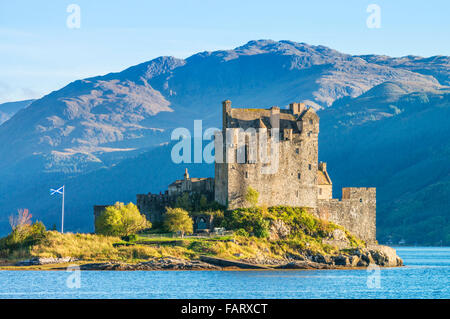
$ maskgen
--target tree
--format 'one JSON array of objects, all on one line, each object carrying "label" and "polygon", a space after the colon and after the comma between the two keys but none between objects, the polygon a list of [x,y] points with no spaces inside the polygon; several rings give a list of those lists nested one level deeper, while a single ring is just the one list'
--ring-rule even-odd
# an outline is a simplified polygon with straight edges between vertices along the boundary
[{"label": "tree", "polygon": [[189,193],[185,192],[182,196],[177,197],[175,205],[175,207],[181,208],[188,211],[192,211],[193,210],[191,198],[190,199]]},{"label": "tree", "polygon": [[183,238],[185,233],[193,233],[193,221],[189,215],[187,211],[181,208],[174,208],[166,207],[166,213],[164,217],[164,225],[167,230],[171,232],[181,232]]},{"label": "tree", "polygon": [[13,231],[17,229],[19,229],[23,227],[29,226],[33,223],[31,221],[32,215],[30,214],[28,209],[19,209],[16,217],[12,215],[9,218],[9,222],[11,227]]},{"label": "tree", "polygon": [[252,207],[256,207],[258,203],[259,195],[259,194],[255,189],[250,186],[247,189],[245,197],[245,199],[249,205],[250,204]]},{"label": "tree", "polygon": [[96,218],[95,224],[96,232],[100,234],[118,236],[128,236],[144,229],[149,228],[152,226],[150,222],[146,220],[145,216],[141,214],[136,206],[132,203],[126,204],[118,202],[113,206],[109,206]]}]

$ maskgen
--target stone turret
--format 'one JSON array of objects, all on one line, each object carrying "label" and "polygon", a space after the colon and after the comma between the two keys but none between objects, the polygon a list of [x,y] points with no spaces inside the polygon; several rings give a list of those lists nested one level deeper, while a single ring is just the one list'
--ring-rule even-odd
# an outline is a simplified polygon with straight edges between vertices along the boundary
[{"label": "stone turret", "polygon": [[304,112],[307,108],[305,103],[291,103],[289,106],[289,108],[292,114],[297,115],[299,115]]}]

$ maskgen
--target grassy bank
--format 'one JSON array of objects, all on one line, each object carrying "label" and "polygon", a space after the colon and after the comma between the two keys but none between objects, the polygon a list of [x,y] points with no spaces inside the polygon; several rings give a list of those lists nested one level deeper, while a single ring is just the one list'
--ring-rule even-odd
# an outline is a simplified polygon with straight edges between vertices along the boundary
[{"label": "grassy bank", "polygon": [[[201,238],[191,237],[179,238],[153,237],[149,238],[144,235],[138,235],[136,240],[130,243],[124,241],[119,237],[90,234],[64,234],[54,231],[46,231],[39,239],[22,245],[18,241],[11,245],[11,240],[0,239],[0,258],[9,263],[36,257],[72,257],[87,262],[119,261],[130,263],[134,263],[160,257],[173,257],[185,259],[195,259],[202,255],[208,255],[228,259],[285,259],[292,256],[308,254],[338,254],[343,251],[336,246],[328,244],[335,231],[340,230],[345,236],[349,248],[363,247],[365,244],[339,226],[318,219],[301,208],[283,207],[261,208],[243,209],[225,213],[223,224],[228,229],[234,229],[235,233],[231,236]],[[276,225],[288,230],[281,236],[277,230]]]}]

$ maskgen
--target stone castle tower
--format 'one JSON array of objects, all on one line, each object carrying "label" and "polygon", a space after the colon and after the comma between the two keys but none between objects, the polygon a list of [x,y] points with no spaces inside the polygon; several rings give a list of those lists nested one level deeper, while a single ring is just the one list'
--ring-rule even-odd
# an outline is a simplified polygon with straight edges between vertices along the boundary
[{"label": "stone castle tower", "polygon": [[[299,206],[316,208],[318,197],[317,183],[318,179],[318,145],[319,119],[316,113],[311,109],[307,109],[303,103],[292,103],[289,109],[282,109],[275,107],[268,109],[251,109],[231,108],[231,101],[223,101],[223,128],[222,135],[225,140],[223,144],[223,152],[226,156],[222,163],[216,160],[215,169],[215,200],[231,209],[244,206],[246,189],[250,186],[259,192],[259,202],[268,206],[281,205]],[[269,158],[277,151],[273,146],[274,142],[273,128],[278,129],[279,135],[278,151],[279,157],[274,165],[262,162],[260,154],[260,142],[264,144]],[[251,148],[249,145],[252,138],[256,140],[253,159],[249,152]],[[246,139],[239,143],[239,134],[245,135]],[[239,161],[239,152],[247,153],[242,156],[243,160]],[[248,129],[255,129],[252,136]],[[215,145],[217,150],[222,145]]]},{"label": "stone castle tower", "polygon": [[[249,186],[259,192],[259,205],[273,206],[280,205],[306,207],[318,217],[329,220],[343,226],[363,239],[369,242],[375,241],[376,233],[376,195],[375,188],[342,188],[342,200],[332,198],[332,182],[327,170],[326,163],[318,163],[319,117],[312,108],[307,108],[304,103],[291,103],[288,110],[275,107],[269,109],[249,108],[231,108],[231,101],[226,100],[222,104],[223,127],[221,134],[216,134],[215,193],[215,200],[230,209],[248,206],[244,198]],[[269,159],[278,163],[264,163],[259,155],[261,151],[274,156],[278,153],[278,160],[274,157]]]}]

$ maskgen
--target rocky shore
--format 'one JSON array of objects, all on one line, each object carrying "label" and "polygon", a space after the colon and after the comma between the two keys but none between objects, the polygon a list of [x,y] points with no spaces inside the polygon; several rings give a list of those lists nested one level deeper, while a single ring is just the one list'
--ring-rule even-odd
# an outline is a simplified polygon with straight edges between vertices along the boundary
[{"label": "rocky shore", "polygon": [[140,270],[220,270],[220,267],[197,260],[186,260],[174,258],[159,258],[135,264],[129,264],[116,262],[96,263],[85,264],[80,266],[80,270],[119,270],[123,271]]},{"label": "rocky shore", "polygon": [[347,254],[343,254],[335,256],[323,255],[315,255],[283,259],[268,259],[263,257],[259,259],[226,260],[224,259],[206,256],[201,256],[200,260],[188,260],[173,258],[156,258],[148,261],[135,264],[131,264],[116,262],[95,263],[85,264],[80,266],[81,270],[121,270],[125,271],[138,270],[219,270],[232,268],[233,269],[332,269],[355,268],[363,268],[373,264],[383,267],[398,267],[403,265],[403,261],[397,255],[395,249],[387,246],[377,245],[372,245],[365,248],[352,251]]}]

